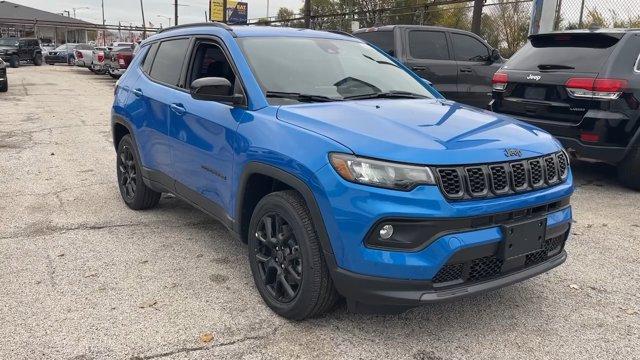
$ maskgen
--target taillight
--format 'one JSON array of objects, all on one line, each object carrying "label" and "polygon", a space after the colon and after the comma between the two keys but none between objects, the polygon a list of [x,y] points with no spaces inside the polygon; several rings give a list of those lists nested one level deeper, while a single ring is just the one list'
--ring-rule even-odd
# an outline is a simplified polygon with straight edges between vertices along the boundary
[{"label": "taillight", "polygon": [[75,55],[76,59],[83,59],[83,54],[79,51],[75,51]]},{"label": "taillight", "polygon": [[624,89],[628,87],[628,80],[616,79],[579,78],[570,78],[565,84],[569,96],[575,98],[592,99],[609,100],[618,99],[623,93]]},{"label": "taillight", "polygon": [[508,74],[499,72],[497,72],[493,75],[492,82],[492,86],[494,91],[498,91],[502,92],[506,89],[508,82]]},{"label": "taillight", "polygon": [[120,67],[121,68],[126,68],[126,64],[124,59],[121,54],[116,55],[118,63]]},{"label": "taillight", "polygon": [[104,52],[98,52],[97,57],[98,62],[100,63],[104,62],[105,58]]}]

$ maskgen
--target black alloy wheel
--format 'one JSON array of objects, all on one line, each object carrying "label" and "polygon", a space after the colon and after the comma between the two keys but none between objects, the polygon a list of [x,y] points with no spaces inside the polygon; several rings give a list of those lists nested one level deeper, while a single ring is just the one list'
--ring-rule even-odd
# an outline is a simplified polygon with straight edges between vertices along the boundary
[{"label": "black alloy wheel", "polygon": [[257,290],[265,302],[275,313],[288,319],[299,320],[324,314],[331,309],[338,299],[338,294],[333,284],[316,229],[309,210],[302,195],[294,190],[284,190],[271,193],[263,197],[254,208],[249,226],[248,241],[248,257],[251,270]]},{"label": "black alloy wheel", "polygon": [[147,186],[143,180],[139,158],[133,141],[130,135],[125,135],[120,141],[117,149],[116,158],[116,168],[118,185],[122,198],[128,207],[134,210],[143,210],[152,208],[158,204],[161,197],[161,193],[154,190]]},{"label": "black alloy wheel", "polygon": [[288,222],[279,213],[269,213],[260,220],[255,235],[258,241],[253,251],[258,264],[259,276],[272,299],[282,303],[287,303],[295,299],[301,288],[303,272],[302,259],[298,242]]},{"label": "black alloy wheel", "polygon": [[118,156],[119,184],[122,190],[123,196],[125,200],[134,201],[138,178],[138,173],[136,167],[134,156],[129,146],[125,144],[121,149]]}]

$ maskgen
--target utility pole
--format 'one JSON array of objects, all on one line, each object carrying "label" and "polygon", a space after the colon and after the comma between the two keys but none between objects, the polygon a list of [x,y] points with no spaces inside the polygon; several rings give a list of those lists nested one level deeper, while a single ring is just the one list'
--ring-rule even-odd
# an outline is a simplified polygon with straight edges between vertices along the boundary
[{"label": "utility pole", "polygon": [[304,14],[305,28],[310,28],[311,26],[311,0],[305,0],[304,5]]},{"label": "utility pole", "polygon": [[484,4],[484,0],[474,0],[474,4],[472,22],[472,32],[478,35],[480,35],[481,31],[481,25],[482,13]]},{"label": "utility pole", "polygon": [[175,0],[174,4],[175,8],[175,13],[174,17],[175,21],[175,26],[179,25],[178,24],[178,0]]},{"label": "utility pole", "polygon": [[141,11],[142,15],[143,36],[143,39],[146,39],[146,21],[144,13],[143,0],[140,0]]},{"label": "utility pole", "polygon": [[228,20],[227,17],[227,7],[228,5],[227,0],[223,0],[223,23],[225,23],[226,24]]},{"label": "utility pole", "polygon": [[582,28],[583,26],[583,19],[585,4],[585,0],[582,0],[581,5],[579,19],[579,28]]},{"label": "utility pole", "polygon": [[103,30],[102,29],[103,37],[103,46],[106,46],[106,32],[105,25],[106,25],[104,9],[104,0],[101,1],[102,16],[102,20]]},{"label": "utility pole", "polygon": [[269,11],[269,7],[270,3],[269,0],[266,0],[266,18],[268,19],[270,18]]}]

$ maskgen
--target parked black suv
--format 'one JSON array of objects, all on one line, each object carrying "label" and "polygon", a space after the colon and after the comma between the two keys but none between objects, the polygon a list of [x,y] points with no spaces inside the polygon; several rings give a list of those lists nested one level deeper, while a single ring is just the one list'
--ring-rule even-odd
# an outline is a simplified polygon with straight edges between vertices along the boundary
[{"label": "parked black suv", "polygon": [[20,61],[28,61],[33,63],[38,66],[42,65],[43,59],[42,49],[39,40],[34,38],[26,38],[22,39],[14,38],[2,38],[0,41],[0,58],[9,63],[12,68],[16,68],[19,67]]},{"label": "parked black suv", "polygon": [[7,92],[8,90],[8,83],[6,67],[6,63],[1,59],[0,60],[0,92]]},{"label": "parked black suv", "polygon": [[541,127],[556,136],[570,152],[579,158],[610,163],[618,166],[620,179],[627,186],[640,190],[640,122],[640,30],[602,29],[569,31],[530,36],[528,43],[512,57],[493,78],[493,99],[491,105],[493,111],[504,113]]},{"label": "parked black suv", "polygon": [[494,73],[503,65],[504,61],[499,52],[473,33],[461,30],[439,27],[407,25],[392,25],[380,27],[356,30],[353,35],[366,41],[380,48],[384,51],[395,57],[419,75],[430,82],[448,99],[486,109],[491,99],[491,80]]}]

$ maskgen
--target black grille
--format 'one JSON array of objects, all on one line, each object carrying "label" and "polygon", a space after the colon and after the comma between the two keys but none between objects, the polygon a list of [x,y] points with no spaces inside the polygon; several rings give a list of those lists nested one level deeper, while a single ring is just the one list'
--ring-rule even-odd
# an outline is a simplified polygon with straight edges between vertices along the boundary
[{"label": "black grille", "polygon": [[443,168],[437,170],[440,178],[442,189],[448,197],[459,197],[464,195],[463,188],[462,180],[459,171],[456,169],[447,169]]},{"label": "black grille", "polygon": [[557,168],[555,158],[554,156],[549,156],[544,159],[545,165],[546,180],[548,183],[552,183],[556,181],[557,181]]},{"label": "black grille", "polygon": [[566,179],[568,172],[568,159],[565,153],[560,152],[549,156],[529,159],[524,161],[518,161],[501,164],[495,164],[453,167],[444,167],[436,168],[440,187],[446,197],[455,200],[497,196],[511,194],[517,192],[523,192],[550,186]]},{"label": "black grille", "polygon": [[495,165],[490,167],[490,173],[491,171],[490,177],[492,184],[492,190],[497,194],[505,193],[509,191],[509,184],[508,173],[504,165]]},{"label": "black grille", "polygon": [[468,279],[471,281],[475,281],[482,280],[494,277],[500,274],[502,269],[503,261],[495,256],[489,256],[472,260],[469,274]]},{"label": "black grille", "polygon": [[567,235],[567,231],[565,233],[544,241],[542,249],[525,255],[524,262],[517,266],[504,266],[506,262],[495,254],[487,256],[482,256],[463,262],[452,262],[444,265],[432,280],[433,284],[442,284],[441,286],[447,286],[453,284],[443,284],[452,282],[460,283],[463,282],[474,282],[487,280],[501,276],[539,264],[560,253],[564,245]]},{"label": "black grille", "polygon": [[525,262],[525,266],[531,266],[540,263],[544,261],[549,257],[555,255],[560,252],[564,243],[565,235],[561,235],[556,237],[546,240],[543,245],[543,249],[539,251],[531,253],[526,256]]},{"label": "black grille", "polygon": [[450,264],[443,266],[433,279],[433,283],[441,283],[459,280],[463,277],[464,265],[462,262],[457,264]]},{"label": "black grille", "polygon": [[522,190],[526,189],[527,185],[527,179],[526,168],[523,162],[517,163],[511,163],[512,178],[513,184],[515,190]]},{"label": "black grille", "polygon": [[480,196],[485,194],[488,190],[486,174],[485,170],[481,167],[471,167],[466,169],[467,176],[468,182],[468,188],[472,195],[476,196]]},{"label": "black grille", "polygon": [[567,157],[565,153],[561,153],[557,155],[558,165],[558,172],[561,179],[565,179],[567,175],[568,171],[567,171],[569,166]]},{"label": "black grille", "polygon": [[529,161],[529,166],[531,174],[531,186],[534,187],[538,187],[544,184],[544,177],[542,165],[540,159],[536,159],[534,160]]}]

